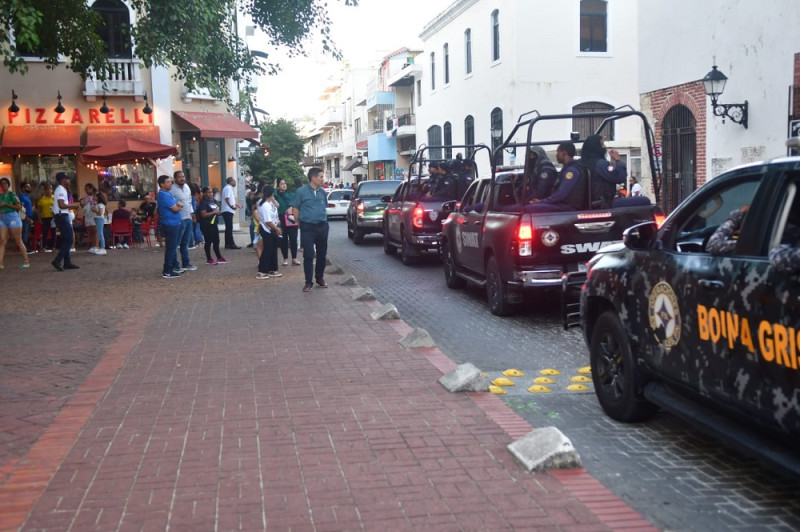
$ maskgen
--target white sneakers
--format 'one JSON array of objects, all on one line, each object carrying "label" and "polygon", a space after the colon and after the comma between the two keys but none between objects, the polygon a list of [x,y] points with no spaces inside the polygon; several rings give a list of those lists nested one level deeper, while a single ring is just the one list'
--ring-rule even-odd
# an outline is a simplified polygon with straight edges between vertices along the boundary
[{"label": "white sneakers", "polygon": [[90,249],[89,248],[88,252],[91,253],[98,255],[107,255],[107,251],[105,249],[101,248],[96,248],[94,247]]}]

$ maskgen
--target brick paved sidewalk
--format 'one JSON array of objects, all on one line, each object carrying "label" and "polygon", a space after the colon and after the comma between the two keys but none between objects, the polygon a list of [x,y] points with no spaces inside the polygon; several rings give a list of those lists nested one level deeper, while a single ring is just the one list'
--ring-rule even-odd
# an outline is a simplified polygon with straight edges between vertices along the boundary
[{"label": "brick paved sidewalk", "polygon": [[[205,282],[226,282],[212,267],[170,282],[169,295],[147,309],[124,310],[98,363],[24,456],[1,464],[7,480],[0,487],[0,530],[422,530],[554,529],[573,530],[643,529],[650,526],[582,470],[528,474],[504,447],[531,428],[492,395],[449,394],[436,382],[452,363],[436,349],[404,350],[397,342],[407,327],[401,322],[372,321],[369,305],[351,300],[353,288],[336,285],[341,276],[327,276],[331,287],[303,294],[301,268],[283,268],[284,278],[255,281],[253,264],[245,265],[241,279],[227,283],[223,291],[204,291]],[[165,286],[153,276],[152,291]]]}]

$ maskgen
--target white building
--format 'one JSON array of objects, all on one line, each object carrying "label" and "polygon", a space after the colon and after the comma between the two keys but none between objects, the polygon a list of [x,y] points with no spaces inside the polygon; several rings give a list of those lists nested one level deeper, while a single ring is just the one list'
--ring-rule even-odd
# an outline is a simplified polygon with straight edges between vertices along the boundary
[{"label": "white building", "polygon": [[[628,104],[638,108],[637,71],[637,2],[630,0],[601,1],[597,0],[459,0],[425,26],[421,35],[425,50],[418,58],[422,75],[417,81],[417,139],[430,145],[482,143],[493,146],[510,132],[522,114],[536,109],[543,115],[609,109]],[[637,175],[641,131],[631,120],[615,129],[608,145],[618,148],[625,157],[633,157],[634,171]],[[537,130],[545,138],[569,138],[570,130],[585,132],[595,124],[550,123]],[[492,130],[503,132],[493,137]]]},{"label": "white building", "polygon": [[[767,3],[752,0],[724,1],[659,0],[639,3],[639,35],[647,36],[640,47],[639,72],[639,89],[642,94],[642,110],[652,115],[657,137],[663,146],[664,190],[668,208],[672,208],[695,188],[729,168],[740,164],[785,154],[790,121],[800,119],[800,103],[797,98],[800,81],[800,3],[794,0],[773,0]],[[714,66],[728,78],[723,94],[717,98],[719,104],[747,104],[747,127],[714,115],[710,99],[706,94],[701,80]]]}]

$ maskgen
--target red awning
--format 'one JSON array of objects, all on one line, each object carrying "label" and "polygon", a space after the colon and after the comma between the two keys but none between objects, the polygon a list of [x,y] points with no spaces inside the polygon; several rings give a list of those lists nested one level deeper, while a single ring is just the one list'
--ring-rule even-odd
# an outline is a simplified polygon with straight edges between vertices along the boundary
[{"label": "red awning", "polygon": [[159,127],[150,125],[144,126],[130,126],[126,127],[102,125],[89,125],[86,130],[86,141],[84,149],[87,150],[99,147],[119,140],[126,137],[153,143],[160,144],[161,141]]},{"label": "red awning", "polygon": [[78,125],[21,125],[17,126],[5,126],[3,131],[2,144],[0,148],[0,155],[52,155],[75,154],[79,153],[81,145],[80,141],[81,131]]},{"label": "red awning", "polygon": [[182,128],[175,128],[181,130],[198,131],[200,137],[207,138],[259,138],[259,132],[249,125],[231,114],[225,113],[210,113],[179,111],[173,111],[174,115],[189,126]]},{"label": "red awning", "polygon": [[158,159],[177,155],[177,149],[173,146],[139,140],[128,137],[124,137],[99,147],[84,151],[80,156],[85,165],[95,163],[102,166],[110,166],[118,164],[126,164],[149,159]]}]

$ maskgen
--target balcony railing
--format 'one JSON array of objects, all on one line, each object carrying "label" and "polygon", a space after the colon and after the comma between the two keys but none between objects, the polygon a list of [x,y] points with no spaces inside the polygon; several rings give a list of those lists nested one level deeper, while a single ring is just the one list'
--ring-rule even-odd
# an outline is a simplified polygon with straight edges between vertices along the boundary
[{"label": "balcony railing", "polygon": [[84,96],[101,96],[104,92],[109,95],[143,95],[143,87],[141,79],[141,61],[136,58],[131,59],[108,59],[111,65],[105,73],[106,77],[106,81],[100,81],[94,72],[90,72],[85,84]]}]

